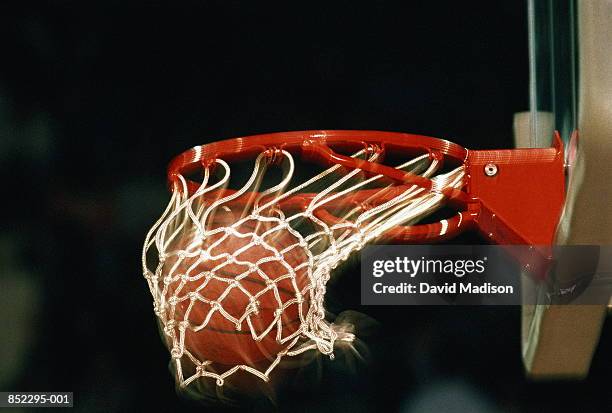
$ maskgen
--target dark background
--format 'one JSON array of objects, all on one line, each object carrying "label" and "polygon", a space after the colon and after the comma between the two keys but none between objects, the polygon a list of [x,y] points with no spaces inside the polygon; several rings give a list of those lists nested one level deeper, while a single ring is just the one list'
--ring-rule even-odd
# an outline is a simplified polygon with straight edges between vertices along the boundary
[{"label": "dark background", "polygon": [[[140,252],[145,233],[168,201],[164,172],[169,158],[192,146],[229,137],[284,130],[323,129],[372,129],[411,132],[443,137],[473,149],[512,147],[512,113],[528,109],[527,3],[519,1],[495,2],[406,2],[400,6],[386,2],[278,3],[221,1],[195,2],[55,2],[3,2],[0,6],[0,169],[3,185],[4,225],[0,226],[0,391],[75,391],[76,411],[221,411],[225,406],[198,407],[177,398],[168,368],[168,353],[159,338],[148,291],[141,274]],[[355,309],[379,321],[378,331],[362,338],[369,351],[368,362],[349,370],[342,361],[320,363],[321,378],[299,388],[289,383],[276,404],[281,411],[336,412],[340,411],[603,412],[612,404],[609,387],[611,373],[610,328],[605,329],[589,378],[582,382],[533,383],[524,378],[520,352],[520,309],[516,307],[492,308],[381,308],[359,306],[357,264],[349,264],[342,279],[331,285],[328,307],[334,313]],[[264,402],[249,406],[250,410],[266,409]]]}]

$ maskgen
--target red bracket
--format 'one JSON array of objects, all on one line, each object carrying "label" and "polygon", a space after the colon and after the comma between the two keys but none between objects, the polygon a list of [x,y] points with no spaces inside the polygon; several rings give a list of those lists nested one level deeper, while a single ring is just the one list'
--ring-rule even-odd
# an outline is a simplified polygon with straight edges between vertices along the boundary
[{"label": "red bracket", "polygon": [[510,245],[531,245],[539,253],[529,257],[517,257],[525,266],[529,265],[533,271],[535,266],[546,266],[551,257],[550,246],[553,242],[565,198],[564,149],[560,136],[556,131],[552,148],[470,151],[466,165],[468,176],[468,194],[479,200],[478,204],[474,205],[476,226],[481,233],[492,243]]}]

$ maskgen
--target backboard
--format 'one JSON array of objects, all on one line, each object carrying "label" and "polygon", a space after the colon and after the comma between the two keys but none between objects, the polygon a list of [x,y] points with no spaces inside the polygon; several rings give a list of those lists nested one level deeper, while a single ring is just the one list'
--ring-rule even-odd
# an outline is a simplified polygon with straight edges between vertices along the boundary
[{"label": "backboard", "polygon": [[[529,0],[530,112],[515,116],[515,140],[517,146],[544,147],[549,145],[553,130],[558,130],[568,149],[566,161],[567,185],[566,201],[556,237],[556,244],[609,245],[612,241],[612,205],[609,201],[612,192],[609,184],[612,174],[609,160],[612,155],[612,115],[609,97],[604,94],[612,88],[612,57],[602,45],[612,44],[612,2],[602,0],[585,2],[570,0],[552,2]],[[527,372],[535,378],[565,377],[585,377],[588,371],[606,313],[605,306],[549,306],[524,306],[523,313],[523,355]]]}]

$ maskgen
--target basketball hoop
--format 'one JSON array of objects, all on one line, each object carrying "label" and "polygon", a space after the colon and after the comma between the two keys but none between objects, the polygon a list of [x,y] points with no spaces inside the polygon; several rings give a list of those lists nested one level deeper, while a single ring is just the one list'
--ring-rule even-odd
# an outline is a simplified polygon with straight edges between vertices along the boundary
[{"label": "basketball hoop", "polygon": [[[505,244],[549,245],[552,241],[564,198],[563,144],[557,135],[553,148],[477,151],[468,150],[446,140],[400,133],[365,131],[310,131],[269,134],[227,140],[196,147],[174,158],[168,169],[168,181],[172,195],[166,210],[147,234],[142,257],[144,274],[154,301],[154,309],[175,367],[178,384],[184,387],[201,378],[213,378],[220,387],[231,376],[241,370],[267,381],[282,359],[315,350],[332,358],[335,343],[353,341],[353,335],[325,319],[324,296],[332,271],[353,253],[371,242],[430,243],[454,237],[467,230],[478,230],[491,242]],[[232,187],[232,163],[238,163],[254,159],[253,171],[242,186]],[[418,223],[443,208],[455,211],[446,218],[426,223]],[[274,183],[268,182],[273,170],[283,171]],[[534,253],[548,259],[547,251],[537,247]],[[517,257],[533,263],[534,257]]]}]

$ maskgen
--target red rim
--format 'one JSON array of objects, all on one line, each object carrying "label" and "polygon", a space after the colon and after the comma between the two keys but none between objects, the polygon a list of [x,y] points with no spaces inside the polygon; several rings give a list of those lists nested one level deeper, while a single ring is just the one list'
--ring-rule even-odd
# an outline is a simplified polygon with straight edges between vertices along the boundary
[{"label": "red rim", "polygon": [[378,145],[381,150],[391,149],[397,154],[429,151],[434,156],[441,155],[458,163],[464,163],[468,151],[459,145],[443,139],[405,133],[378,131],[344,130],[312,130],[275,133],[249,136],[230,139],[194,147],[175,157],[170,163],[168,169],[168,181],[171,186],[175,183],[177,176],[197,172],[204,165],[210,164],[216,159],[222,159],[226,161],[235,161],[253,158],[266,151],[285,150],[293,154],[299,154],[306,157],[319,156],[331,163],[339,163],[352,168],[359,168],[374,173],[381,173],[392,178],[407,183],[428,184],[417,177],[410,177],[393,168],[336,154],[332,149],[349,149],[367,145]]}]

